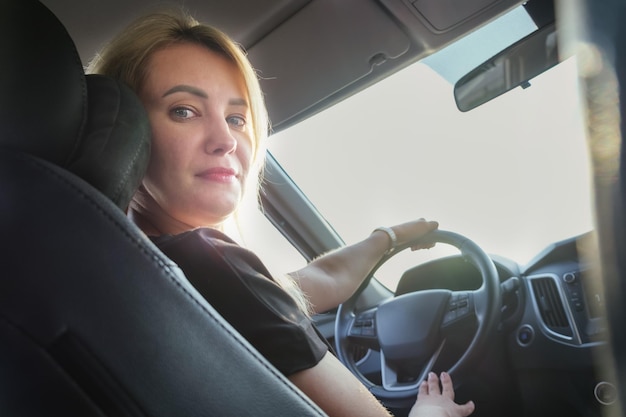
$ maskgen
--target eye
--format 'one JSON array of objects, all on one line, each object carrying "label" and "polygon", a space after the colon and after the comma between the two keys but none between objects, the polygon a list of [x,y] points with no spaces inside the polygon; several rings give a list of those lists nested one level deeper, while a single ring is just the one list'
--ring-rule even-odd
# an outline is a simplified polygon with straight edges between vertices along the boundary
[{"label": "eye", "polygon": [[189,119],[195,116],[196,116],[195,112],[192,110],[186,107],[176,107],[170,110],[170,114],[175,118],[180,119]]},{"label": "eye", "polygon": [[227,123],[232,126],[236,128],[241,130],[241,129],[245,128],[246,124],[246,120],[244,117],[237,115],[233,115],[226,118]]}]

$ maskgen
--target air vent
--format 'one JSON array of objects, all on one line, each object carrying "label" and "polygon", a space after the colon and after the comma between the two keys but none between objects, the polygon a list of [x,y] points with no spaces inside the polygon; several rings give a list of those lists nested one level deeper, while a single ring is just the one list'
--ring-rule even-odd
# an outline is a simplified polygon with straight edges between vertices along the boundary
[{"label": "air vent", "polygon": [[539,278],[532,280],[532,285],[536,301],[542,318],[546,326],[551,330],[557,333],[570,337],[572,333],[557,286],[554,280],[550,278]]}]

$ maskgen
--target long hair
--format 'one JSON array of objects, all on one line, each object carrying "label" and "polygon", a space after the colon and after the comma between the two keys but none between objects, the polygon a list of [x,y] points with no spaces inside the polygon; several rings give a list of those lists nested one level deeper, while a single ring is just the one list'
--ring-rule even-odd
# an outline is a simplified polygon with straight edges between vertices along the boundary
[{"label": "long hair", "polygon": [[126,83],[134,92],[139,93],[147,77],[148,61],[155,52],[173,44],[182,43],[191,43],[200,45],[223,56],[235,65],[243,78],[247,91],[252,119],[253,145],[253,165],[257,174],[261,171],[265,154],[266,139],[269,131],[269,123],[262,91],[256,73],[242,48],[223,32],[216,28],[201,24],[190,15],[181,10],[166,10],[144,16],[134,21],[99,52],[88,65],[86,72],[107,75]]},{"label": "long hair", "polygon": [[[266,150],[266,141],[269,130],[269,121],[262,92],[256,72],[249,61],[243,48],[217,28],[202,24],[183,10],[169,9],[146,15],[133,21],[127,28],[110,41],[90,62],[86,69],[87,73],[107,75],[125,83],[136,93],[140,92],[146,80],[149,61],[155,52],[174,44],[186,43],[197,44],[221,55],[234,64],[243,78],[246,87],[252,121],[252,161],[246,184],[245,190],[253,190],[258,195]],[[310,312],[310,306],[303,293],[290,276],[286,274],[278,274],[273,277],[296,301],[299,307],[306,312]]]}]

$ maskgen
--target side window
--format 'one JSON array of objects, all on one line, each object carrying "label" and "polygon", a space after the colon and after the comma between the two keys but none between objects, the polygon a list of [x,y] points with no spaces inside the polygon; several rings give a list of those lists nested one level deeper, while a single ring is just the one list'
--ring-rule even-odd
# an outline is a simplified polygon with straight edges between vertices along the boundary
[{"label": "side window", "polygon": [[238,217],[237,226],[231,225],[227,227],[227,234],[230,236],[237,236],[240,243],[245,247],[253,251],[263,262],[273,274],[282,273],[289,273],[304,267],[307,263],[305,259],[274,226],[256,206],[256,204],[248,203],[244,203]]}]

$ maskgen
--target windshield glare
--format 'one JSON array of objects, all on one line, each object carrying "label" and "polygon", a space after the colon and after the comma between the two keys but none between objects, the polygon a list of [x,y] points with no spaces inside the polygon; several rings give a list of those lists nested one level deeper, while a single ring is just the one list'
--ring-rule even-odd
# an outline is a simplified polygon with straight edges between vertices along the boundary
[{"label": "windshield glare", "polygon": [[[392,225],[420,217],[439,221],[441,229],[457,232],[473,240],[487,252],[503,256],[523,264],[551,243],[589,231],[592,225],[588,158],[580,109],[575,61],[571,58],[532,80],[530,88],[514,90],[465,114],[457,110],[453,95],[453,84],[424,63],[417,63],[321,113],[270,138],[270,151],[347,244],[362,239],[379,225]],[[456,252],[440,243],[436,248],[418,253],[404,253],[375,275],[393,291],[404,270],[434,257]],[[262,252],[273,246],[265,242]]]}]

